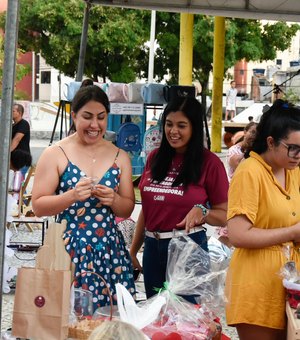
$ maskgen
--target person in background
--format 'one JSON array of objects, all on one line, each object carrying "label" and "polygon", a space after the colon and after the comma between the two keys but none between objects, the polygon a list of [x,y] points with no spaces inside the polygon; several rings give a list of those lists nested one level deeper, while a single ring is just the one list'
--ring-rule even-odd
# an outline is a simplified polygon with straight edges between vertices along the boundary
[{"label": "person in background", "polygon": [[228,175],[230,181],[237,167],[244,158],[245,154],[251,147],[255,137],[257,123],[256,123],[252,121],[247,124],[244,129],[244,134],[241,140],[237,141],[234,145],[229,148],[226,159],[227,160],[228,168]]},{"label": "person in background", "polygon": [[[12,117],[13,115],[12,137],[10,151],[21,150],[30,154],[30,126],[28,122],[23,118],[24,111],[24,107],[20,104],[13,104],[13,110]],[[26,173],[28,170],[28,166],[24,166],[21,171],[24,178]]]},{"label": "person in background", "polygon": [[230,119],[231,121],[234,117],[236,112],[236,107],[237,89],[235,88],[236,84],[235,81],[231,81],[230,84],[231,88],[227,91],[226,96],[226,108],[225,121],[229,120],[228,119],[228,115],[230,115]]},{"label": "person in background", "polygon": [[141,331],[132,325],[128,323],[124,322],[120,320],[113,320],[109,321],[103,321],[92,333],[87,340],[146,340],[147,338]]},{"label": "person in background", "polygon": [[15,191],[19,192],[22,184],[22,175],[19,173],[20,176],[16,176],[16,174],[19,170],[25,166],[30,167],[32,163],[32,158],[31,154],[22,150],[17,149],[17,150],[12,151],[10,155],[10,167],[9,174],[8,189],[9,191],[13,191],[15,187]]},{"label": "person in background", "polygon": [[144,281],[147,299],[156,294],[155,288],[161,288],[166,279],[166,268],[169,243],[172,237],[184,232],[205,250],[208,251],[207,244],[206,229],[201,226],[205,223],[218,226],[226,223],[228,181],[224,166],[220,159],[214,154],[204,147],[203,132],[203,125],[204,107],[194,98],[179,98],[166,106],[162,116],[163,135],[160,147],[149,154],[139,185],[142,202],[142,209],[138,219],[130,252],[134,267],[143,270],[137,258],[137,253],[144,241],[143,264]]},{"label": "person in background", "polygon": [[[229,181],[231,181],[233,175],[240,162],[245,159],[245,154],[251,147],[255,137],[257,123],[252,121],[248,123],[244,129],[244,133],[243,137],[236,141],[234,145],[229,148],[226,159],[228,165],[227,170]],[[232,247],[229,241],[228,236],[228,230],[226,226],[216,228],[217,239],[228,247]]]},{"label": "person in background", "polygon": [[228,325],[236,327],[240,340],[247,340],[258,339],[271,340],[286,339],[286,317],[285,313],[286,295],[279,272],[287,260],[283,250],[283,245],[289,245],[291,249],[290,261],[294,261],[298,270],[300,269],[300,257],[299,253],[300,237],[300,195],[299,191],[300,183],[300,109],[280,100],[275,102],[271,108],[263,114],[256,130],[256,136],[250,153],[250,157],[240,163],[231,181],[228,195],[228,234],[230,242],[235,248],[229,266],[226,283],[226,293],[228,302],[226,306],[226,316]]},{"label": "person in background", "polygon": [[49,147],[42,153],[37,164],[32,193],[32,205],[36,216],[47,216],[58,215],[57,223],[67,219],[67,226],[63,237],[66,248],[75,267],[74,274],[75,286],[92,291],[94,309],[110,304],[109,291],[94,277],[97,275],[82,274],[86,271],[96,272],[104,278],[113,296],[113,303],[116,304],[115,283],[122,283],[130,293],[135,294],[132,263],[123,237],[116,225],[115,215],[126,218],[130,216],[134,206],[134,196],[131,163],[127,153],[103,138],[107,127],[109,108],[108,96],[96,85],[81,88],[76,94],[72,103],[72,118],[76,127],[76,132],[60,141],[55,145]]}]

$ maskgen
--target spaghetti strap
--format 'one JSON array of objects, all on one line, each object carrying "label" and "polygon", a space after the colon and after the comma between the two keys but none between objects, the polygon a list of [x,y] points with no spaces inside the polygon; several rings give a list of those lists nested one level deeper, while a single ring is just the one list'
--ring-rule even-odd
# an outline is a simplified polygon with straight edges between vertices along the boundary
[{"label": "spaghetti strap", "polygon": [[117,153],[118,154],[116,154],[114,162],[116,162],[117,159],[119,155],[120,149],[119,147]]},{"label": "spaghetti strap", "polygon": [[58,145],[59,148],[61,149],[68,161],[69,162],[70,161],[67,155],[62,147]]}]

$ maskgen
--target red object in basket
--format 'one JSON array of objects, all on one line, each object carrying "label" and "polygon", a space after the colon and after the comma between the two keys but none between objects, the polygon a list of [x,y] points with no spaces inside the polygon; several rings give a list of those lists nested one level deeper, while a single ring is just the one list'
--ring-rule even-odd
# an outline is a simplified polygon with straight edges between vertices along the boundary
[{"label": "red object in basket", "polygon": [[176,332],[172,332],[168,334],[167,335],[162,332],[157,332],[153,334],[151,340],[182,340],[182,339],[181,335]]},{"label": "red object in basket", "polygon": [[292,308],[296,309],[298,304],[299,304],[300,300],[300,291],[297,290],[287,289],[287,295],[289,304]]},{"label": "red object in basket", "polygon": [[221,340],[231,340],[229,337],[222,333],[221,338]]},{"label": "red object in basket", "polygon": [[152,335],[151,340],[160,340],[165,339],[165,334],[162,332],[157,332]]},{"label": "red object in basket", "polygon": [[170,333],[163,339],[168,340],[182,340],[182,339],[181,335],[175,332],[171,332],[173,333]]}]

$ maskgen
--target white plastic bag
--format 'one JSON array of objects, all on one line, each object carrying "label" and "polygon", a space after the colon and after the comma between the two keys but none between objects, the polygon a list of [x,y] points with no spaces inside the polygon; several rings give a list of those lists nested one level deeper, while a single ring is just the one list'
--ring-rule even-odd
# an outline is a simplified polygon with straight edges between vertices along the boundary
[{"label": "white plastic bag", "polygon": [[117,282],[116,286],[117,301],[120,318],[123,321],[131,324],[140,329],[145,327],[157,319],[161,309],[166,302],[166,298],[162,296],[157,296],[148,304],[142,307],[137,306],[132,296],[122,284],[118,283]]}]

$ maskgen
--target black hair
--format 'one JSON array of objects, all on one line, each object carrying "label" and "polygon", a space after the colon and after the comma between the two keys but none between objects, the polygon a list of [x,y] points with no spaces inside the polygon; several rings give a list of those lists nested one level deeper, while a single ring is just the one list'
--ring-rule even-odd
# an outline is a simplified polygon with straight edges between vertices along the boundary
[{"label": "black hair", "polygon": [[[71,105],[72,109],[72,110],[75,114],[87,103],[91,101],[95,101],[101,103],[105,108],[107,112],[108,113],[109,113],[110,107],[109,101],[107,96],[105,92],[99,87],[95,85],[88,85],[80,88],[75,95]],[[68,135],[72,134],[77,130],[73,121],[72,124],[68,133]]]},{"label": "black hair", "polygon": [[273,139],[276,147],[282,139],[287,138],[289,133],[293,131],[300,131],[300,108],[278,98],[273,104],[266,112],[264,112],[257,126],[256,133],[256,137],[253,143],[252,150],[259,154],[263,153],[268,150],[267,137],[271,136]]},{"label": "black hair", "polygon": [[90,86],[94,84],[93,80],[89,78],[87,78],[83,80],[80,87],[81,89],[81,87]]},{"label": "black hair", "polygon": [[11,165],[14,171],[15,169],[15,171],[19,170],[25,166],[31,166],[32,162],[32,157],[30,153],[26,151],[20,149],[16,149],[11,152],[10,159]]},{"label": "black hair", "polygon": [[191,183],[195,184],[199,181],[201,174],[201,170],[203,162],[204,143],[203,122],[203,118],[205,111],[202,105],[196,98],[188,97],[180,97],[168,103],[161,117],[162,134],[162,139],[161,144],[152,162],[151,167],[152,179],[159,182],[163,181],[166,177],[176,151],[172,148],[167,140],[164,129],[167,116],[172,112],[181,111],[191,123],[192,129],[192,134],[185,153],[181,169],[172,186],[176,186],[180,184],[186,186]]},{"label": "black hair", "polygon": [[24,106],[20,104],[16,103],[13,104],[15,105],[12,105],[17,107],[17,111],[20,112],[23,117],[24,111]]}]

